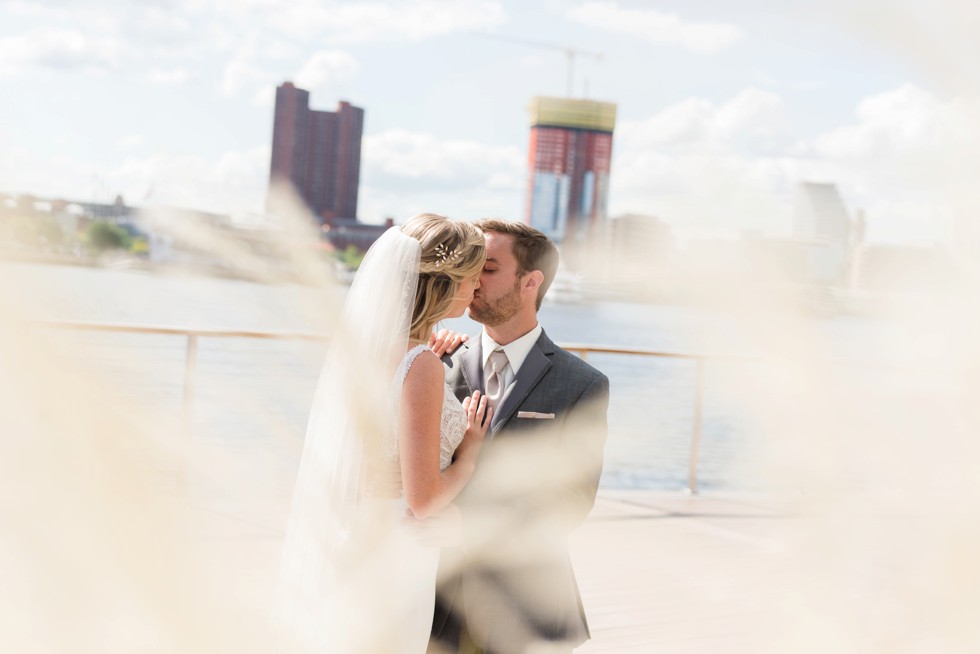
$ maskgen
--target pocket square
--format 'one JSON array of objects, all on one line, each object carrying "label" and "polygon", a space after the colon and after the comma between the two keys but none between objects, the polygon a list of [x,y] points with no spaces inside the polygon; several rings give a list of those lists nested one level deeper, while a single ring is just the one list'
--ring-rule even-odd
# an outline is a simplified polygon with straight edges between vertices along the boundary
[{"label": "pocket square", "polygon": [[555,419],[555,413],[542,413],[531,411],[518,411],[517,418],[542,419]]}]

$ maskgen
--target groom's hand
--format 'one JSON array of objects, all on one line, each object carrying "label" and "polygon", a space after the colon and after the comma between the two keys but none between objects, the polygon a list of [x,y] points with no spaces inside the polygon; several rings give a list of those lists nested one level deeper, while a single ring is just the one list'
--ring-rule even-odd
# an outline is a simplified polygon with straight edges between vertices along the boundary
[{"label": "groom's hand", "polygon": [[460,334],[447,329],[442,329],[438,333],[434,333],[430,336],[429,347],[440,359],[445,354],[451,354],[463,343],[469,340],[469,335],[465,334]]},{"label": "groom's hand", "polygon": [[418,519],[413,516],[407,516],[402,519],[402,523],[411,529],[417,541],[424,546],[433,547],[455,547],[460,545],[462,540],[462,515],[459,508],[454,504],[449,504],[437,513],[425,519]]}]

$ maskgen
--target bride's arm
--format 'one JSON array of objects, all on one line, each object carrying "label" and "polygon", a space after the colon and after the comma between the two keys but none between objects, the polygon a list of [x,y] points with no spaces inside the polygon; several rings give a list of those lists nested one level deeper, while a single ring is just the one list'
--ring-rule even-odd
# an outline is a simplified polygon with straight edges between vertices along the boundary
[{"label": "bride's arm", "polygon": [[489,424],[489,415],[484,421],[480,407],[472,403],[465,403],[470,426],[452,464],[440,472],[440,431],[444,392],[445,374],[442,362],[431,353],[425,352],[418,356],[409,370],[402,389],[398,431],[401,473],[404,494],[409,507],[416,518],[424,518],[434,514],[449,504],[462,489],[473,473],[487,426],[473,428],[475,424]]}]

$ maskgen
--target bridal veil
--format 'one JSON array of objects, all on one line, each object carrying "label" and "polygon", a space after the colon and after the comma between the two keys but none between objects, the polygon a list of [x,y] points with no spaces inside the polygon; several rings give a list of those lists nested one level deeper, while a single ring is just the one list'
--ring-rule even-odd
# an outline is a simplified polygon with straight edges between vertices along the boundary
[{"label": "bridal veil", "polygon": [[276,601],[277,628],[283,651],[370,651],[369,639],[360,640],[359,634],[368,634],[378,625],[359,625],[366,604],[375,604],[376,620],[384,621],[383,593],[376,590],[374,559],[385,545],[392,520],[370,498],[379,479],[387,448],[393,446],[395,418],[393,385],[397,365],[405,353],[418,278],[420,242],[394,227],[388,229],[368,251],[354,280],[329,345],[312,406],[285,537]]}]

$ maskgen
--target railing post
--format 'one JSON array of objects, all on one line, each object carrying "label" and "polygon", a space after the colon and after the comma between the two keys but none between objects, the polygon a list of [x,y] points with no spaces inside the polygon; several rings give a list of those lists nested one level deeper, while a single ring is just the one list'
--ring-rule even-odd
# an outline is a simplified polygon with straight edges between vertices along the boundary
[{"label": "railing post", "polygon": [[183,429],[186,435],[191,432],[193,414],[194,382],[196,367],[197,341],[197,335],[190,332],[187,336],[187,346],[185,364],[184,386],[182,416],[183,422]]},{"label": "railing post", "polygon": [[690,494],[698,494],[698,463],[702,426],[703,385],[704,369],[704,359],[699,356],[696,360],[695,392],[693,426],[689,463],[688,487],[686,491]]}]

